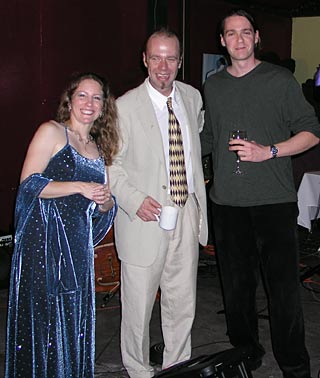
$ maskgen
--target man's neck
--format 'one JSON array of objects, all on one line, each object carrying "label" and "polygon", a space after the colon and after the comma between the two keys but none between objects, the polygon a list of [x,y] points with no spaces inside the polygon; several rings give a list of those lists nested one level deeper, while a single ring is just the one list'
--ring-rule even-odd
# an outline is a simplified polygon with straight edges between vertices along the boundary
[{"label": "man's neck", "polygon": [[245,75],[254,69],[260,62],[257,58],[253,58],[249,60],[232,60],[232,65],[228,67],[227,66],[227,71],[233,76],[237,77],[241,77]]}]

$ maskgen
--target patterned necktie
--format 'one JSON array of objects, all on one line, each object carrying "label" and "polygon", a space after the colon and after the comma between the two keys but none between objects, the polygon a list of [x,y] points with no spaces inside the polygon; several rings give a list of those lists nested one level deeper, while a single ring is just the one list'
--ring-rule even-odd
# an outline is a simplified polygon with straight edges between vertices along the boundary
[{"label": "patterned necktie", "polygon": [[187,200],[188,196],[188,190],[186,172],[184,155],[182,135],[179,123],[173,111],[172,104],[172,99],[170,96],[167,101],[167,104],[169,116],[169,162],[170,184],[170,196],[172,201],[179,206],[182,207],[184,206]]}]

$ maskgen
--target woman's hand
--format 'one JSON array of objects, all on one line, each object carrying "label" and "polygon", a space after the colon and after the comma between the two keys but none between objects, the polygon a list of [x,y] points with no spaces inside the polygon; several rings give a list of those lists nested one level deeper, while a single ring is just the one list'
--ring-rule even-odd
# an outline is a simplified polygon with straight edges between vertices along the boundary
[{"label": "woman's hand", "polygon": [[107,185],[103,184],[91,183],[87,183],[83,182],[82,185],[82,190],[81,194],[87,198],[94,201],[95,203],[99,205],[99,210],[102,212],[106,212],[110,210],[114,205],[114,203],[111,192],[110,188]]},{"label": "woman's hand", "polygon": [[99,205],[101,205],[106,201],[110,200],[111,196],[110,188],[109,190],[107,186],[108,185],[98,183],[90,182],[79,182],[77,183],[80,187],[79,193],[90,200],[94,201],[95,202]]}]

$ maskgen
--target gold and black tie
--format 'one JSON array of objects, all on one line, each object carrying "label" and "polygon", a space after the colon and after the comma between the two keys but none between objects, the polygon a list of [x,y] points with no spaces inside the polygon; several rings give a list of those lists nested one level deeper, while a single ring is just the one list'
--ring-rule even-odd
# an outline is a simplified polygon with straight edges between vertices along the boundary
[{"label": "gold and black tie", "polygon": [[188,196],[188,191],[186,171],[184,153],[182,135],[179,123],[173,111],[172,104],[172,99],[170,96],[167,101],[167,105],[169,114],[169,161],[170,183],[170,196],[172,201],[179,206],[182,207],[184,206],[187,200]]}]

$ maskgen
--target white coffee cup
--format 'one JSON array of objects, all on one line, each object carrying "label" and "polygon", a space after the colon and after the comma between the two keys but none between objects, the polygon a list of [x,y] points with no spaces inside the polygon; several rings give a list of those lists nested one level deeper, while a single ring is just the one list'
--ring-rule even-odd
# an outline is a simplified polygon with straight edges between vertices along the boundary
[{"label": "white coffee cup", "polygon": [[156,215],[160,227],[165,230],[171,230],[175,229],[178,215],[178,210],[176,207],[170,206],[163,206],[160,211],[161,211],[160,216]]}]

